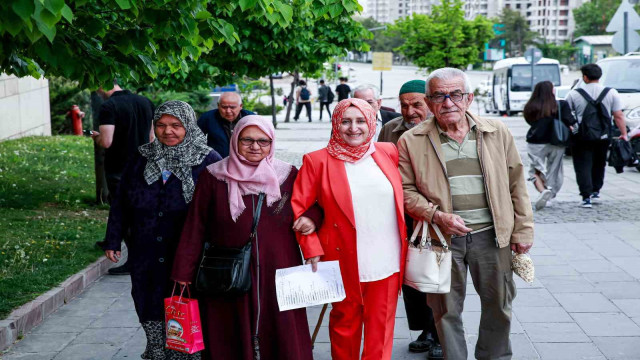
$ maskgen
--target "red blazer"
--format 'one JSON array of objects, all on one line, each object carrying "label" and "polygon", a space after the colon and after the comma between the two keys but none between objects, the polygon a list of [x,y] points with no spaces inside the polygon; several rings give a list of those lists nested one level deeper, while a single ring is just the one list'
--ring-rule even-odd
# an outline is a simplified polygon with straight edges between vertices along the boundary
[{"label": "red blazer", "polygon": [[[305,259],[321,255],[321,261],[339,260],[343,280],[347,297],[362,302],[359,277],[356,245],[357,241],[352,199],[347,176],[343,161],[331,157],[325,148],[303,156],[303,163],[295,182],[292,197],[292,206],[296,219],[317,202],[324,209],[324,221],[316,232],[305,237],[297,233],[299,243]],[[376,150],[372,155],[374,160],[389,180],[394,190],[397,220],[401,242],[400,279],[403,279],[407,248],[406,229],[404,219],[402,180],[398,168],[398,150],[393,143],[375,143]]]}]

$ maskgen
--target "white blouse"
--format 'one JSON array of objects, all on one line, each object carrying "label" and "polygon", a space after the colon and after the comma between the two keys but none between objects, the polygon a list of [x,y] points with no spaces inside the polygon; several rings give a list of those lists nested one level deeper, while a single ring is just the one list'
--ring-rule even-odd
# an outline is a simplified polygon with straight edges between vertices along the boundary
[{"label": "white blouse", "polygon": [[356,163],[344,162],[353,203],[357,241],[357,251],[359,278],[360,282],[371,282],[384,279],[399,271],[401,252],[401,240],[399,234],[393,188],[389,180],[379,167],[371,155]]}]

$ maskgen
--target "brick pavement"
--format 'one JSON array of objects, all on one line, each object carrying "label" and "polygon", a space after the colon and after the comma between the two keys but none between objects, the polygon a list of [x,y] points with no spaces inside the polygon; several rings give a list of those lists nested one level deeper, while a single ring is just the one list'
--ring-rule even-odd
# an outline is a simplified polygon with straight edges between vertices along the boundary
[{"label": "brick pavement", "polygon": [[[577,189],[570,160],[565,160],[565,185],[554,206],[535,213],[536,225],[536,242],[531,252],[536,266],[536,281],[530,285],[517,279],[518,294],[514,302],[514,316],[511,334],[515,359],[640,359],[640,217],[640,186],[640,174],[632,168],[619,176],[608,170],[605,187],[602,192],[603,202],[592,209],[577,208]],[[144,334],[138,325],[130,295],[129,277],[104,276],[84,292],[54,313],[5,353],[2,358],[7,360],[20,359],[138,359],[145,345]],[[330,129],[328,123],[280,123],[277,132],[277,157],[300,166],[302,154],[321,148],[326,144]],[[397,312],[393,359],[425,359],[424,354],[410,354],[406,345],[419,334],[408,330],[401,298]],[[465,327],[471,358],[478,331],[480,301],[472,286],[468,286],[464,315]],[[314,358],[330,359],[327,326],[329,320],[326,316],[314,350]],[[521,118],[510,118],[505,120],[516,137],[518,146],[526,163],[524,136],[526,125]],[[317,320],[320,307],[308,308],[310,331]]]}]

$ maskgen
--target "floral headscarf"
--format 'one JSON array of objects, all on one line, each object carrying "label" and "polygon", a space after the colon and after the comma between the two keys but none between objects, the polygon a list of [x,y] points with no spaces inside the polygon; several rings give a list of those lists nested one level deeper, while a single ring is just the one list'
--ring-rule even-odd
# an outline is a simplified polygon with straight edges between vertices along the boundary
[{"label": "floral headscarf", "polygon": [[[361,99],[353,98],[349,98],[339,102],[334,109],[332,117],[332,134],[328,145],[327,150],[331,156],[339,160],[354,163],[370,155],[375,151],[372,140],[376,132],[376,113],[369,103]],[[339,133],[339,128],[344,112],[352,105],[362,112],[367,122],[369,133],[365,142],[355,147],[348,145]]]}]

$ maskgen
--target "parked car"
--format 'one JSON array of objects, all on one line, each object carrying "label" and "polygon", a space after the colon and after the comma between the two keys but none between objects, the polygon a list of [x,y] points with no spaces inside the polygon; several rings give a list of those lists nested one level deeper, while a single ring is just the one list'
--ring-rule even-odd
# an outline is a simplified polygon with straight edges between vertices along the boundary
[{"label": "parked car", "polygon": [[632,129],[640,125],[640,52],[633,52],[622,56],[611,57],[600,60],[596,63],[602,68],[603,74],[600,82],[603,86],[615,88],[619,94],[623,105],[623,109],[627,122],[627,126]]},{"label": "parked car", "polygon": [[555,95],[557,100],[564,100],[571,89],[571,86],[558,86],[556,87],[555,88]]}]

